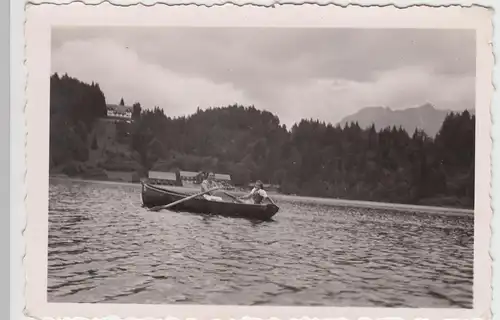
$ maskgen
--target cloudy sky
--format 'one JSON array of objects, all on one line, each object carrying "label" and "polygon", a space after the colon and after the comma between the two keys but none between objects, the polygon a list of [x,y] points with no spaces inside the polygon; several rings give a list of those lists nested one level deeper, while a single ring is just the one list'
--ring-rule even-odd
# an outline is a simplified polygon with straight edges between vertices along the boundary
[{"label": "cloudy sky", "polygon": [[474,107],[475,75],[475,36],[472,31],[399,29],[395,30],[351,29],[165,28],[74,28],[54,29],[52,36],[52,72],[65,73],[86,82],[99,82],[108,103],[118,103],[122,96],[128,105],[139,101],[144,108],[159,106],[164,109],[167,115],[174,116],[193,113],[197,107],[224,106],[235,102],[268,110],[278,115],[282,122],[289,125],[303,118],[314,118],[334,123],[364,107],[383,106],[398,109],[418,106],[429,102],[442,109],[461,110]]}]

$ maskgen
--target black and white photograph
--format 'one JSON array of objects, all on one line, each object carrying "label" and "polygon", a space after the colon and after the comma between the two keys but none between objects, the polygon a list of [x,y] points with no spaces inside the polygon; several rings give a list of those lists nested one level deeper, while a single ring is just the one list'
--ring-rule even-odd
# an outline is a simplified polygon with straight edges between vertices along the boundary
[{"label": "black and white photograph", "polygon": [[[114,25],[93,23],[51,25],[44,69],[45,116],[32,116],[31,121],[45,123],[44,155],[28,155],[29,161],[42,161],[46,198],[35,210],[45,210],[46,263],[45,296],[48,304],[191,305],[270,307],[337,307],[474,309],[477,302],[478,253],[487,262],[489,215],[489,150],[480,151],[479,138],[489,139],[489,89],[477,84],[489,70],[479,71],[478,45],[488,46],[483,34],[472,27],[357,25],[230,25],[166,25],[122,24],[123,19]],[[32,102],[35,110],[44,100]]]}]

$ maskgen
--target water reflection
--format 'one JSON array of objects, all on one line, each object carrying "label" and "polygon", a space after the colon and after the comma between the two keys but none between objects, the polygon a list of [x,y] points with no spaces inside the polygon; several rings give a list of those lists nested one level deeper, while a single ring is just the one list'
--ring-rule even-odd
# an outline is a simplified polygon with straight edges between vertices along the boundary
[{"label": "water reflection", "polygon": [[473,270],[473,219],[469,217],[442,216],[433,214],[334,207],[316,204],[280,202],[281,210],[273,221],[262,222],[168,211],[150,212],[140,207],[139,187],[69,182],[52,182],[50,187],[49,222],[49,276],[48,289],[49,301],[72,302],[239,304],[250,305],[313,305],[411,307],[471,307]]}]

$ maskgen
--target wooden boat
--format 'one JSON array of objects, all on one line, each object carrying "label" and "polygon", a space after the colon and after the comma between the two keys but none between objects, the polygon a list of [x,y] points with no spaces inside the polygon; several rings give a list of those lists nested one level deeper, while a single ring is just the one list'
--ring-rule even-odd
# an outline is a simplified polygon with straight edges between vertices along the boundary
[{"label": "wooden boat", "polygon": [[[171,209],[175,210],[200,214],[217,215],[229,217],[238,217],[256,220],[270,220],[279,211],[279,207],[273,204],[249,204],[229,202],[210,201],[200,196],[175,205]],[[189,194],[177,192],[149,184],[142,181],[142,191],[141,193],[143,206],[149,208],[168,204],[179,200],[189,196]]]}]

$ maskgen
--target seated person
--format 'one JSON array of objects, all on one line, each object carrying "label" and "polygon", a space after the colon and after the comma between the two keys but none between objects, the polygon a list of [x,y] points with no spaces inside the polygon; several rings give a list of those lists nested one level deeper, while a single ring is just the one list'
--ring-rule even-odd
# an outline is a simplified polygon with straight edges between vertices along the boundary
[{"label": "seated person", "polygon": [[262,181],[258,180],[255,184],[255,186],[250,193],[246,195],[239,198],[239,199],[244,200],[251,199],[254,205],[255,204],[262,204],[263,200],[269,200],[274,205],[274,201],[268,196],[266,191],[264,189]]},{"label": "seated person", "polygon": [[[201,184],[201,192],[204,192],[217,187],[219,186],[215,180],[215,174],[212,172],[210,172],[207,177]],[[224,200],[220,197],[214,195],[213,192],[210,192],[203,195],[203,196],[206,200],[215,201],[222,201]]]}]

